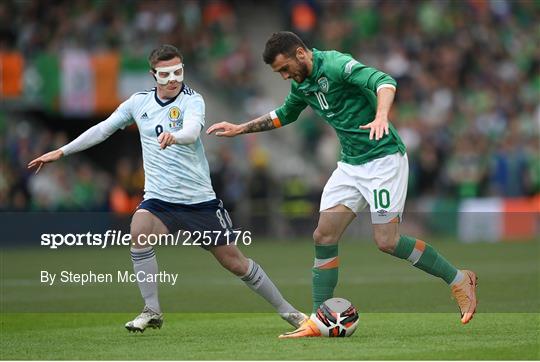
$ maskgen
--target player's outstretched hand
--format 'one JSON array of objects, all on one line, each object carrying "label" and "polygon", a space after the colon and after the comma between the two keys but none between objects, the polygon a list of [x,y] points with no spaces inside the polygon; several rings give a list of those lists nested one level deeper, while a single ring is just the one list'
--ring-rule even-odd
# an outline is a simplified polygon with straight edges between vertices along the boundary
[{"label": "player's outstretched hand", "polygon": [[59,159],[63,156],[63,152],[59,149],[44,154],[28,163],[28,169],[35,167],[37,167],[35,174],[37,174],[45,163],[53,162]]},{"label": "player's outstretched hand", "polygon": [[361,129],[370,129],[370,133],[369,138],[371,141],[374,137],[377,141],[385,135],[389,135],[389,129],[388,118],[376,117],[375,120],[365,125],[358,127]]},{"label": "player's outstretched hand", "polygon": [[241,133],[241,126],[227,122],[220,122],[215,124],[208,128],[209,129],[205,132],[209,135],[215,132],[215,135],[221,137],[233,137]]},{"label": "player's outstretched hand", "polygon": [[160,148],[163,149],[176,143],[176,141],[174,137],[171,133],[166,132],[162,132],[158,137],[158,141],[160,145]]}]

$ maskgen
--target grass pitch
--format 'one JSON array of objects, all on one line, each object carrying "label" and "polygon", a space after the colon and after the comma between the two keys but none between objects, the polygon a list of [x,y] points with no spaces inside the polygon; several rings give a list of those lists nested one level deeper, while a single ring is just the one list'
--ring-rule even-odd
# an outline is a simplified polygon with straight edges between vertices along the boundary
[{"label": "grass pitch", "polygon": [[15,314],[6,316],[3,322],[2,359],[120,359],[195,360],[248,359],[304,360],[419,359],[442,359],[446,360],[465,359],[509,360],[514,359],[538,359],[538,314],[492,313],[483,313],[476,316],[470,326],[460,326],[456,321],[456,315],[445,313],[370,313],[362,314],[359,328],[352,337],[339,339],[320,338],[296,340],[278,340],[277,336],[288,326],[273,315],[255,314],[221,313],[217,314],[183,313],[168,314],[161,330],[148,330],[141,334],[128,334],[121,326],[132,314],[93,314]]},{"label": "grass pitch", "polygon": [[[97,250],[76,248],[52,251],[39,249],[3,249],[2,253],[0,359],[192,359],[196,360],[235,359],[339,360],[368,359],[427,359],[431,360],[480,359],[539,359],[540,298],[539,243],[464,244],[433,242],[443,255],[460,267],[468,267],[479,274],[479,311],[471,323],[465,326],[460,324],[455,302],[450,300],[448,287],[441,281],[427,275],[404,262],[378,252],[372,244],[358,242],[344,242],[340,247],[340,283],[335,294],[351,300],[360,311],[360,325],[352,338],[324,339],[278,340],[277,335],[290,329],[263,301],[234,277],[221,269],[209,254],[196,248],[176,248],[156,251],[161,269],[180,273],[177,286],[160,285],[161,304],[165,312],[165,322],[162,330],[148,330],[143,334],[129,334],[122,325],[141,310],[141,301],[136,284],[57,285],[46,286],[39,283],[39,270],[110,271],[132,268],[128,251],[124,249]],[[310,307],[310,273],[313,251],[309,241],[287,242],[267,242],[244,248],[245,253],[259,262],[293,304],[307,312]]]}]

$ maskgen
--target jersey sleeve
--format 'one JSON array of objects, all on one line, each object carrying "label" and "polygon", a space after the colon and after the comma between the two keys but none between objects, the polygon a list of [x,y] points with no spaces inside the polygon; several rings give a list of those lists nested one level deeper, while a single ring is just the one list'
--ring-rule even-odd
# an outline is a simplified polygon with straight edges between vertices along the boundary
[{"label": "jersey sleeve", "polygon": [[293,122],[297,120],[300,114],[306,107],[307,103],[294,93],[292,87],[290,92],[286,98],[284,104],[280,107],[274,111],[270,113],[276,128],[286,125]]},{"label": "jersey sleeve", "polygon": [[186,105],[184,119],[184,124],[192,123],[196,123],[203,127],[205,123],[205,103],[203,98],[200,94],[192,95]]},{"label": "jersey sleeve", "polygon": [[335,64],[338,68],[334,70],[338,72],[342,80],[350,84],[366,89],[368,89],[376,93],[379,89],[387,87],[396,89],[397,83],[391,76],[377,69],[365,65],[352,58],[350,55],[339,53]]},{"label": "jersey sleeve", "polygon": [[185,145],[192,144],[198,139],[205,122],[205,106],[204,99],[198,94],[192,96],[186,104],[184,112],[183,125],[182,129],[172,134],[173,135],[177,144]]},{"label": "jersey sleeve", "polygon": [[134,94],[128,99],[119,105],[117,109],[113,113],[106,121],[110,127],[115,128],[114,131],[119,129],[123,129],[127,126],[131,125],[134,121],[133,115],[134,101],[136,94]]},{"label": "jersey sleeve", "polygon": [[60,148],[65,156],[88,149],[89,148],[104,141],[119,129],[122,129],[134,122],[133,121],[131,109],[132,97],[131,98],[122,103],[107,119],[97,124],[86,131],[70,143]]}]

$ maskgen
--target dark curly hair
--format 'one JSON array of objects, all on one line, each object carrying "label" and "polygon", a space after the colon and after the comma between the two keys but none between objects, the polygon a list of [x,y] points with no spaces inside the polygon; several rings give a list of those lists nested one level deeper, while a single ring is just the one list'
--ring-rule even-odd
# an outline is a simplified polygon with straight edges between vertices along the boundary
[{"label": "dark curly hair", "polygon": [[272,64],[277,56],[281,54],[285,55],[289,57],[295,57],[296,51],[299,47],[308,50],[307,47],[300,37],[295,34],[295,33],[287,31],[281,31],[279,32],[273,33],[266,43],[265,48],[263,54],[263,59],[266,64]]}]

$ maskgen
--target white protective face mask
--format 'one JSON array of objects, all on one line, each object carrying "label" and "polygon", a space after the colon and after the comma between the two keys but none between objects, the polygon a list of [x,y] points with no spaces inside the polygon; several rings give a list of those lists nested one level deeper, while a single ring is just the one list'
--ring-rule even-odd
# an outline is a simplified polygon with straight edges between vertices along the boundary
[{"label": "white protective face mask", "polygon": [[[174,80],[178,82],[183,82],[183,63],[179,63],[181,64],[165,67],[159,67],[155,68],[155,72],[154,74],[156,78],[157,83],[162,85],[166,85],[170,81]],[[180,70],[180,75],[175,75],[176,70]],[[166,73],[166,76],[161,76],[160,73]]]}]

